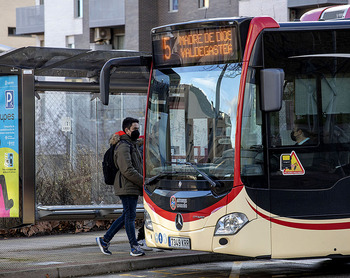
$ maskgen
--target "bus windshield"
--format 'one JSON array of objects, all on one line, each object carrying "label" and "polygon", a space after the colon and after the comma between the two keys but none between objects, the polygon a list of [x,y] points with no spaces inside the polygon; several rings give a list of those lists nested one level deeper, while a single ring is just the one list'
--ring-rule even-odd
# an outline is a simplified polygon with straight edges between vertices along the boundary
[{"label": "bus windshield", "polygon": [[239,83],[241,72],[241,64],[237,63],[230,64],[207,65],[154,70],[151,84],[148,107],[147,126],[147,135],[145,149],[146,178],[151,178],[157,176],[175,180],[201,180],[207,182],[208,186],[212,183],[207,180],[233,180],[234,160],[234,149],[236,122],[236,115]]}]

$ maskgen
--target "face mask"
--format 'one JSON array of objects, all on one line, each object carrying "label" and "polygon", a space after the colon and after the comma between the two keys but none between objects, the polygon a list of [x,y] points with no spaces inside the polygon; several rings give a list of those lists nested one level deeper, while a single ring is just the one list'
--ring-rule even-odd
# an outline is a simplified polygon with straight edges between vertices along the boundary
[{"label": "face mask", "polygon": [[296,141],[296,137],[294,135],[294,131],[292,131],[290,135],[292,140],[295,141]]},{"label": "face mask", "polygon": [[139,138],[140,134],[139,130],[135,130],[131,132],[131,137],[130,135],[131,140],[135,141]]}]

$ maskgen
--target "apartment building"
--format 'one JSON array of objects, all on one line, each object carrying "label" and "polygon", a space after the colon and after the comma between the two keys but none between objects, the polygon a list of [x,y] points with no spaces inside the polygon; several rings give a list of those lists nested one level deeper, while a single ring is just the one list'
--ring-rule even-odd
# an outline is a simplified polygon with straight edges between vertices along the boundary
[{"label": "apartment building", "polygon": [[17,34],[26,35],[35,35],[37,46],[82,48],[99,49],[125,49],[141,51],[151,51],[150,30],[154,27],[179,22],[217,17],[256,16],[264,15],[273,17],[278,21],[292,21],[298,19],[305,12],[316,7],[344,4],[348,4],[348,0],[185,0],[60,0],[35,0],[35,5],[17,8],[16,19]]},{"label": "apartment building", "polygon": [[214,5],[210,5],[209,0],[192,1],[166,0],[35,0],[35,5],[17,8],[16,25],[19,34],[26,35],[36,35],[36,46],[85,48],[98,49],[126,49],[144,51],[150,51],[150,29],[156,26],[190,20],[214,17],[238,16],[238,0],[216,0]]},{"label": "apartment building", "polygon": [[30,45],[35,45],[36,43],[35,38],[31,34],[27,34],[19,35],[16,31],[16,8],[26,6],[32,6],[35,2],[35,0],[15,0],[17,1],[0,0],[0,15],[1,19],[0,30],[0,52],[13,48]]}]

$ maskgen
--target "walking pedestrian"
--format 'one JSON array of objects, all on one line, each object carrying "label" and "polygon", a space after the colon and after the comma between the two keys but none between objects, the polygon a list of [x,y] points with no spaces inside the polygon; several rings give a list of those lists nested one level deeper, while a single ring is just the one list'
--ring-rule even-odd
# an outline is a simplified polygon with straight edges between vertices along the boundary
[{"label": "walking pedestrian", "polygon": [[140,136],[138,119],[128,117],[123,120],[122,127],[125,134],[120,135],[114,153],[114,161],[118,170],[114,182],[115,194],[120,197],[123,207],[123,213],[118,219],[114,221],[103,237],[97,237],[96,241],[103,254],[110,255],[113,253],[109,250],[110,242],[118,231],[125,225],[125,229],[128,237],[131,250],[130,253],[131,256],[141,256],[145,254],[136,240],[135,229],[136,209],[138,196],[142,195],[143,191],[142,159],[137,144],[137,140]]}]

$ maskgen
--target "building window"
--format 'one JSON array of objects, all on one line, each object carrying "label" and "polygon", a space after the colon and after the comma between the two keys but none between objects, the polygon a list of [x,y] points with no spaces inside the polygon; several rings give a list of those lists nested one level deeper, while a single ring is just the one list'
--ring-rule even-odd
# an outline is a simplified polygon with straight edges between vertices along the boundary
[{"label": "building window", "polygon": [[75,45],[74,36],[66,36],[66,47],[69,48],[75,48]]},{"label": "building window", "polygon": [[82,18],[83,16],[83,0],[76,0],[74,1],[75,5],[75,17],[78,18]]},{"label": "building window", "polygon": [[116,34],[118,35],[114,35],[113,40],[113,49],[124,49],[125,47],[124,48],[125,35],[123,34]]},{"label": "building window", "polygon": [[16,27],[8,27],[8,36],[16,36],[27,37],[31,37],[31,35],[29,34],[18,35],[16,32]]},{"label": "building window", "polygon": [[40,0],[39,4],[42,5],[44,5],[44,0]]},{"label": "building window", "polygon": [[14,27],[8,27],[8,36],[16,36],[16,28]]},{"label": "building window", "polygon": [[178,0],[169,0],[169,11],[178,11]]},{"label": "building window", "polygon": [[201,8],[209,8],[209,0],[198,0],[198,7]]}]

